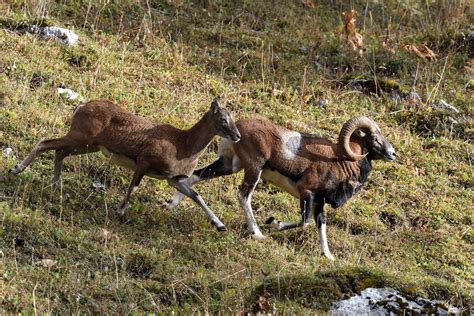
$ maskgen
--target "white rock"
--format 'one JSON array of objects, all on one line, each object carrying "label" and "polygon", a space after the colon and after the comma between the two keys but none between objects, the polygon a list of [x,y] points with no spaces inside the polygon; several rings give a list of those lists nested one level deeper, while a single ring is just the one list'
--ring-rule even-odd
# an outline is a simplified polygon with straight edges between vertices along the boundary
[{"label": "white rock", "polygon": [[409,94],[409,99],[413,101],[420,101],[422,100],[420,95],[414,90],[412,89]]},{"label": "white rock", "polygon": [[58,263],[54,260],[50,259],[42,259],[37,262],[37,265],[47,268],[49,268],[53,267]]},{"label": "white rock", "polygon": [[79,38],[77,34],[70,30],[64,28],[52,26],[44,27],[38,27],[34,26],[31,28],[32,32],[38,33],[43,39],[55,39],[64,44],[73,46],[77,45]]},{"label": "white rock", "polygon": [[66,88],[57,88],[57,90],[58,94],[63,95],[65,95],[66,99],[73,101],[77,99],[77,100],[82,102],[83,100],[83,99],[80,95],[80,94],[70,89]]},{"label": "white rock", "polygon": [[453,112],[458,113],[460,113],[460,111],[456,108],[448,103],[444,100],[441,100],[437,103],[432,105],[433,106],[436,108]]},{"label": "white rock", "polygon": [[9,147],[8,147],[4,149],[3,149],[2,153],[4,157],[8,157],[12,155],[13,151],[13,149]]},{"label": "white rock", "polygon": [[358,295],[345,300],[334,302],[331,308],[331,314],[339,316],[354,315],[392,315],[405,314],[409,315],[413,314],[417,315],[421,314],[425,314],[429,311],[432,311],[432,307],[436,307],[436,314],[444,315],[451,314],[460,314],[460,309],[446,305],[441,301],[418,298],[413,301],[406,298],[399,292],[391,288],[367,288]]},{"label": "white rock", "polygon": [[98,191],[104,189],[105,189],[105,184],[103,184],[97,181],[94,181],[92,184],[93,188],[97,190]]}]

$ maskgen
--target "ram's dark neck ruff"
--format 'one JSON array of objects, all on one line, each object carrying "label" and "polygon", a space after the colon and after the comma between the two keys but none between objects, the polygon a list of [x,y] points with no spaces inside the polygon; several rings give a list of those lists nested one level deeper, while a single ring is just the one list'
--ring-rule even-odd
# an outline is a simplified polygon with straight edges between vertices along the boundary
[{"label": "ram's dark neck ruff", "polygon": [[346,202],[354,195],[360,191],[367,180],[370,173],[372,169],[371,160],[366,157],[358,162],[360,170],[358,177],[353,177],[346,179],[338,184],[335,189],[326,192],[325,197],[326,203],[328,203],[335,209],[341,206]]}]

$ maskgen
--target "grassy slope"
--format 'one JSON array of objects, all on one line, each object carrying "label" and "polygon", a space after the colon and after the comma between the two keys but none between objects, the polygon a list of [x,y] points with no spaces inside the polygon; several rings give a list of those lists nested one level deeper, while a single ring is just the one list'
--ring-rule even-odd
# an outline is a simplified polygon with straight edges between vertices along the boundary
[{"label": "grassy slope", "polygon": [[[73,5],[14,2],[0,5],[5,14],[0,23],[4,28],[12,28],[24,21],[38,21],[39,12],[48,12],[42,23],[73,27],[81,37],[81,46],[73,48],[0,29],[0,146],[14,148],[14,157],[0,159],[0,213],[0,311],[82,311],[107,312],[154,311],[251,311],[256,305],[280,312],[326,311],[332,301],[370,286],[391,286],[410,294],[444,299],[458,305],[473,305],[473,171],[471,164],[474,149],[468,140],[472,132],[472,84],[464,67],[469,55],[463,37],[473,13],[466,3],[448,7],[413,3],[406,5],[369,3],[367,11],[358,18],[357,26],[365,38],[366,51],[360,56],[348,49],[341,32],[340,13],[351,8],[344,2],[313,4],[309,2],[239,3],[204,1],[200,4],[153,1],[141,3],[131,1],[97,6],[82,2]],[[109,98],[136,113],[187,128],[204,113],[214,95],[221,95],[237,118],[263,116],[289,127],[334,138],[343,122],[353,115],[369,115],[375,119],[401,156],[395,164],[377,162],[364,191],[337,211],[329,210],[329,242],[337,262],[331,263],[319,255],[319,239],[316,229],[271,233],[265,242],[254,241],[245,233],[244,218],[234,198],[241,175],[216,180],[198,186],[198,190],[230,230],[224,234],[216,232],[207,222],[202,211],[188,200],[170,213],[160,206],[173,192],[164,182],[144,180],[128,212],[129,223],[121,223],[112,215],[129,182],[131,172],[109,165],[99,154],[66,159],[62,192],[49,186],[52,170],[52,153],[46,154],[18,177],[9,177],[4,172],[27,153],[38,140],[65,132],[74,106],[57,96],[55,89],[60,83],[79,92],[86,98]],[[398,80],[403,86],[416,86],[424,101],[395,103],[388,95],[379,97],[354,92],[346,85],[348,78],[374,77]],[[259,185],[253,202],[259,222],[274,214],[285,220],[298,218],[298,201],[275,189]],[[461,124],[448,129],[441,128],[450,115],[432,110],[426,103],[443,98],[463,111],[455,117]],[[400,44],[425,43],[440,55],[438,61],[428,62],[398,48]],[[387,52],[380,44],[389,27],[394,54]],[[212,144],[202,158],[202,166],[215,158],[216,143]],[[353,7],[363,13],[367,2],[353,2]],[[51,268],[41,266],[43,258],[57,261]],[[106,183],[106,190],[94,190],[92,183]],[[321,98],[330,102],[323,110],[316,105]]]}]

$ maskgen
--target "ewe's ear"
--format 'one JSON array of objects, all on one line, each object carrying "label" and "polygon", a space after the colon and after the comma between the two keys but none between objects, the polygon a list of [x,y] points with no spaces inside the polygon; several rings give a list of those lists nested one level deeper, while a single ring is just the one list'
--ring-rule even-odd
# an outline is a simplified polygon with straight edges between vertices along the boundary
[{"label": "ewe's ear", "polygon": [[211,104],[211,108],[210,109],[212,113],[216,114],[218,112],[220,104],[220,98],[218,97],[216,97]]}]

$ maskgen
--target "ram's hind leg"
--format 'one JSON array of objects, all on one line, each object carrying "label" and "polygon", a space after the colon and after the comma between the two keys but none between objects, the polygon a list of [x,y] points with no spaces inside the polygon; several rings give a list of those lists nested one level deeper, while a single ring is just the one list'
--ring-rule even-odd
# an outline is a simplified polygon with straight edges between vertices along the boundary
[{"label": "ram's hind leg", "polygon": [[66,137],[61,137],[63,138],[51,139],[42,141],[37,144],[34,148],[24,159],[24,160],[8,171],[15,175],[20,173],[26,169],[30,165],[34,159],[43,153],[47,151],[54,150],[61,150],[69,146]]},{"label": "ram's hind leg", "polygon": [[[192,176],[188,178],[187,183],[190,187],[194,186],[196,183],[218,177],[232,174],[235,169],[232,164],[232,159],[229,159],[224,156],[220,156],[218,159],[211,164],[203,168],[194,171]],[[167,201],[166,208],[171,209],[177,206],[180,202],[185,196],[182,192],[177,191],[172,197],[171,199]]]},{"label": "ram's hind leg", "polygon": [[245,169],[245,173],[244,178],[239,190],[238,195],[239,202],[241,207],[244,211],[247,223],[248,229],[251,235],[256,239],[264,239],[265,237],[261,232],[255,219],[251,205],[251,198],[257,184],[260,178],[261,172],[261,168],[249,168]]},{"label": "ram's hind leg", "polygon": [[334,258],[329,249],[327,238],[326,213],[325,215],[324,208],[324,198],[320,198],[322,199],[317,199],[315,202],[315,210],[314,217],[319,230],[321,246],[323,254],[330,260],[334,262]]},{"label": "ram's hind leg", "polygon": [[301,227],[305,227],[309,224],[310,220],[310,216],[314,209],[314,194],[309,191],[305,191],[300,194],[301,195],[300,200],[301,220],[296,222],[285,222],[279,221],[272,217],[268,218],[265,224],[270,225],[280,231],[285,230]]}]

